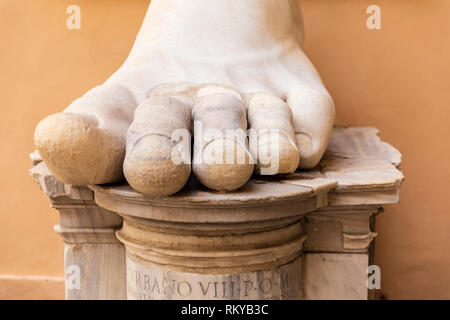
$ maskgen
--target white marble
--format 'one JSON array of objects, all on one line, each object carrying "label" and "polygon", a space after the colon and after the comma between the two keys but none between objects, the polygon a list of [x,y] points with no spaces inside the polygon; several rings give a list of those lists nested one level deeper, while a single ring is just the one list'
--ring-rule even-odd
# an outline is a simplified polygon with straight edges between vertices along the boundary
[{"label": "white marble", "polygon": [[368,276],[367,272],[369,255],[367,254],[331,253],[309,253],[305,255],[305,280],[304,285],[305,299],[310,300],[366,300],[368,296],[367,280]]}]

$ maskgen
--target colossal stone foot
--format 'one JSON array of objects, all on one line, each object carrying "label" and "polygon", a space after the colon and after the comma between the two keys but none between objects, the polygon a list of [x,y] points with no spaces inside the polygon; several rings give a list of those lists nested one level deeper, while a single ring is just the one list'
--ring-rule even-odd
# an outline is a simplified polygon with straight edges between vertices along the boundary
[{"label": "colossal stone foot", "polygon": [[[210,129],[219,134],[195,140],[193,170],[198,179],[209,188],[222,191],[231,191],[243,186],[253,172],[253,160],[257,160],[256,171],[262,174],[289,173],[298,168],[312,168],[319,162],[326,148],[334,120],[334,104],[317,72],[302,50],[303,28],[300,9],[297,1],[261,0],[220,0],[210,1],[152,0],[143,24],[129,56],[121,68],[103,84],[72,103],[64,112],[45,119],[38,125],[35,135],[36,145],[51,172],[62,182],[78,185],[114,182],[123,178],[122,167],[131,185],[144,194],[169,195],[180,189],[189,175],[190,165],[167,162],[170,150],[173,157],[188,157],[185,151],[177,149],[179,139],[168,135],[167,128],[190,129],[186,105],[194,105],[190,119],[202,121],[204,131]],[[250,126],[256,130],[256,142],[247,143],[247,137],[230,137],[226,131],[232,129],[247,130],[246,115],[241,96],[250,95],[248,106]],[[142,105],[137,112],[126,144],[127,131],[133,119],[133,114],[138,104]],[[218,83],[222,86],[197,86],[182,81],[197,83]],[[164,86],[151,90],[162,83],[180,83],[175,86]],[[279,131],[279,135],[264,134],[264,130]],[[196,126],[193,133],[200,132]]]}]

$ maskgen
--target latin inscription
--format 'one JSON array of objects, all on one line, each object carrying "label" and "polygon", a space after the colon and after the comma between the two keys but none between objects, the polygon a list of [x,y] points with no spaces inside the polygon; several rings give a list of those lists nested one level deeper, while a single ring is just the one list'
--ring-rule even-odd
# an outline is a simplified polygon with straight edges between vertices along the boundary
[{"label": "latin inscription", "polygon": [[155,268],[148,268],[127,257],[127,290],[129,299],[142,299],[146,300],[153,299],[301,299],[301,264],[300,259],[273,270],[229,275],[215,275],[183,273],[162,270]]}]

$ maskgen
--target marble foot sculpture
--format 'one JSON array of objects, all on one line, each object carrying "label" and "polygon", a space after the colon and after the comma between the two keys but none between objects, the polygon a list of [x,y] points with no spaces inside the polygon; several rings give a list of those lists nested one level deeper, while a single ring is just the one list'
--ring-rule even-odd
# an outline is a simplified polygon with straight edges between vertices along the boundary
[{"label": "marble foot sculpture", "polygon": [[[67,107],[63,112],[49,116],[39,123],[35,132],[35,144],[49,169],[61,182],[74,185],[98,184],[115,182],[125,178],[137,191],[150,196],[163,196],[175,193],[183,187],[192,171],[201,183],[211,189],[219,191],[233,191],[245,184],[255,170],[258,174],[274,174],[294,172],[297,168],[312,168],[317,164],[325,151],[334,121],[334,104],[314,67],[302,51],[303,27],[298,1],[261,0],[218,0],[214,1],[152,0],[140,31],[130,54],[123,66],[103,84],[93,89]],[[194,135],[194,146],[191,153],[190,134]]]}]

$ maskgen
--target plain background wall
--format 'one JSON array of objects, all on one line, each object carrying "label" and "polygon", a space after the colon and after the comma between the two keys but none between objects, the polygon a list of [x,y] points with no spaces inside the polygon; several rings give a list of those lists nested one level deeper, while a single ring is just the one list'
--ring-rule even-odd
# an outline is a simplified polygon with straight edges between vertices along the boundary
[{"label": "plain background wall", "polygon": [[[305,51],[320,72],[336,103],[337,109],[337,124],[379,127],[382,139],[399,148],[403,155],[403,168],[406,178],[401,190],[401,204],[387,207],[377,220],[376,264],[381,265],[383,293],[388,298],[450,298],[450,215],[449,211],[450,157],[449,139],[450,131],[450,0],[302,0],[306,33]],[[47,115],[60,111],[76,98],[92,87],[103,82],[126,58],[144,16],[149,0],[0,0],[0,97],[1,101],[0,122],[1,177],[0,192],[0,275],[63,277],[63,244],[52,228],[57,222],[57,212],[49,207],[49,201],[28,175],[30,164],[27,154],[34,150],[32,137],[36,123]],[[66,30],[66,9],[71,3],[81,6],[82,30],[74,31]],[[381,7],[382,30],[369,31],[366,27],[366,7],[374,3]]]}]

